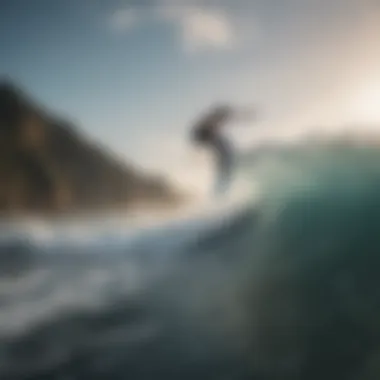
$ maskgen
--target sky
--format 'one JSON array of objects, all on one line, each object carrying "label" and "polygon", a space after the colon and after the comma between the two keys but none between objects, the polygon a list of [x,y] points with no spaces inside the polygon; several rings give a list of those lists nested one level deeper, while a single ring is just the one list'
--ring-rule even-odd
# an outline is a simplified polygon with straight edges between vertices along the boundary
[{"label": "sky", "polygon": [[133,0],[1,0],[0,5],[0,73],[12,78],[49,109],[72,120],[86,133],[123,157],[147,168],[169,173],[186,173],[194,180],[193,170],[202,168],[201,160],[186,149],[188,132],[192,122],[199,114],[214,103],[225,102],[238,105],[258,105],[259,119],[247,126],[238,126],[234,132],[236,140],[247,144],[273,136],[292,136],[308,129],[331,130],[352,124],[375,125],[380,119],[380,0]]}]

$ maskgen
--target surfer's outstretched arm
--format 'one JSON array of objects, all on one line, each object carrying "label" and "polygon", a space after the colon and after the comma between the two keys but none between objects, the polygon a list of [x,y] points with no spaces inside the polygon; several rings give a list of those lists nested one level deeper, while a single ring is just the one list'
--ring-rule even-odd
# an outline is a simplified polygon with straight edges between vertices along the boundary
[{"label": "surfer's outstretched arm", "polygon": [[250,106],[252,107],[238,108],[234,109],[230,116],[232,120],[240,123],[240,122],[244,123],[253,121],[253,120],[257,119],[258,113],[257,107],[256,107]]},{"label": "surfer's outstretched arm", "polygon": [[220,106],[213,109],[205,115],[196,123],[192,129],[192,140],[199,144],[208,145],[214,145],[215,139],[219,136],[221,127],[228,122],[231,117],[233,112],[231,108],[227,106]]}]

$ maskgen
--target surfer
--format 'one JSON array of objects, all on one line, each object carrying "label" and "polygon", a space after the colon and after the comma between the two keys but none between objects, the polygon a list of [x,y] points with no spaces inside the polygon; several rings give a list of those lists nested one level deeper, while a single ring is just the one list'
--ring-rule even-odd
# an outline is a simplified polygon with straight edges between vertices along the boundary
[{"label": "surfer", "polygon": [[252,116],[252,111],[245,112],[245,111],[236,110],[232,107],[227,105],[218,105],[200,119],[191,130],[191,138],[195,143],[212,149],[216,160],[216,173],[217,177],[215,185],[215,191],[217,195],[224,193],[231,181],[234,164],[234,150],[231,142],[226,137],[222,135],[221,129],[224,125],[232,120],[246,118]]}]

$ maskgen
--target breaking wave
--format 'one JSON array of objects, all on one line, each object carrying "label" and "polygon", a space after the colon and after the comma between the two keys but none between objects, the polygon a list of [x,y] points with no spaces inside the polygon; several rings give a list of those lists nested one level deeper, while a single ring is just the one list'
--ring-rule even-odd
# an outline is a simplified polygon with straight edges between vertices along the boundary
[{"label": "breaking wave", "polygon": [[380,346],[380,152],[377,148],[338,146],[300,147],[252,158],[250,165],[244,167],[244,177],[254,182],[255,196],[225,210],[194,218],[171,221],[158,227],[139,229],[115,225],[105,228],[101,221],[84,239],[57,227],[51,238],[11,236],[8,230],[1,244],[0,303],[0,378],[19,380],[82,379],[266,379],[342,379],[353,380],[379,378]]}]

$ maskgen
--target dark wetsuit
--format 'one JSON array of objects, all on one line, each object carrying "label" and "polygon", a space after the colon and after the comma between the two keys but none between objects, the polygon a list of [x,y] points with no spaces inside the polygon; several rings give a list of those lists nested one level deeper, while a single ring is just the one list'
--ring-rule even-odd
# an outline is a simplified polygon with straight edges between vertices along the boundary
[{"label": "dark wetsuit", "polygon": [[218,176],[216,184],[216,192],[224,192],[230,181],[233,167],[233,150],[231,145],[228,140],[223,137],[220,133],[220,129],[221,125],[230,119],[232,112],[228,107],[220,107],[202,119],[195,127],[192,131],[192,139],[197,143],[211,148],[215,152],[217,168],[217,174]]}]

